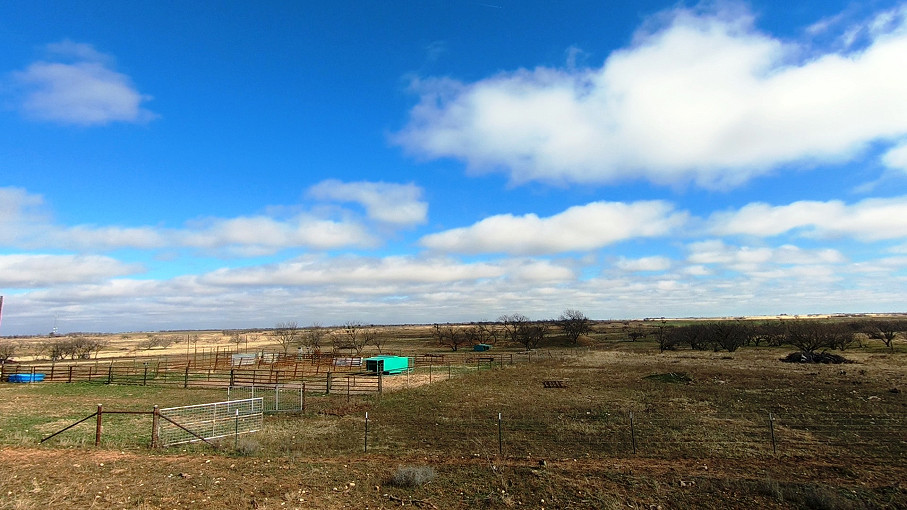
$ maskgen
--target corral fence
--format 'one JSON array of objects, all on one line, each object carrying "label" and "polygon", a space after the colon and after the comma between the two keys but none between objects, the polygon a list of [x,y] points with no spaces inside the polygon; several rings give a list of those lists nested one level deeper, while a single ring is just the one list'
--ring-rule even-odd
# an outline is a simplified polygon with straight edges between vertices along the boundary
[{"label": "corral fence", "polygon": [[28,380],[38,380],[38,374],[43,375],[42,381],[70,383],[85,382],[107,384],[153,386],[174,386],[186,388],[207,388],[247,386],[251,387],[280,386],[304,387],[308,392],[331,394],[336,393],[355,395],[379,393],[383,390],[382,375],[362,372],[338,371],[324,371],[319,374],[292,369],[273,367],[266,368],[240,367],[222,370],[204,369],[195,369],[187,365],[178,368],[167,364],[151,365],[139,365],[111,363],[103,364],[38,365],[18,366],[3,373],[4,380],[17,374],[25,374]]},{"label": "corral fence", "polygon": [[[68,383],[89,382],[109,384],[196,387],[210,388],[215,387],[282,385],[304,385],[310,393],[347,393],[352,395],[382,392],[381,376],[363,371],[363,357],[305,354],[285,356],[281,353],[259,353],[255,354],[229,353],[200,361],[178,356],[170,358],[132,358],[102,362],[101,360],[64,362],[7,364],[0,367],[0,380],[5,381],[19,374],[29,381],[62,382]],[[446,370],[449,374],[454,367],[481,369],[501,367],[544,357],[543,353],[519,353],[458,352],[439,354],[409,354],[410,369],[426,369],[430,375]]]},{"label": "corral fence", "polygon": [[264,409],[262,397],[237,400],[160,409],[160,417],[164,419],[157,422],[156,435],[158,444],[163,447],[201,441],[207,442],[226,437],[236,437],[240,435],[262,430]]},{"label": "corral fence", "polygon": [[305,386],[300,384],[294,386],[284,385],[262,386],[232,386],[227,388],[227,401],[257,398],[262,399],[262,408],[264,413],[291,412],[298,412],[305,409]]}]

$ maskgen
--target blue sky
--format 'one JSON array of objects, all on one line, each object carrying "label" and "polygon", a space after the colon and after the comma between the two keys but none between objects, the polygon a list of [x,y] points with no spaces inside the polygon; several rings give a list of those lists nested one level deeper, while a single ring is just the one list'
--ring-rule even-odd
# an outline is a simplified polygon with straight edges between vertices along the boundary
[{"label": "blue sky", "polygon": [[264,327],[292,319],[302,324],[445,322],[487,320],[518,312],[539,320],[576,308],[597,319],[623,318],[904,311],[907,270],[907,5],[895,2],[660,2],[391,0],[379,2],[13,2],[0,4],[0,246],[0,292],[5,298],[0,335],[47,333],[55,323],[62,332]]}]

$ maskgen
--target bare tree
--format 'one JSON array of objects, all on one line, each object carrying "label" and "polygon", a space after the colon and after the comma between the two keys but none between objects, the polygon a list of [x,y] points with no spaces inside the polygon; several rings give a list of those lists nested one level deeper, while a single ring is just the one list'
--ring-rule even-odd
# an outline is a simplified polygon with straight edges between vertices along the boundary
[{"label": "bare tree", "polygon": [[518,338],[520,330],[529,322],[529,318],[524,315],[517,313],[510,315],[501,315],[498,320],[502,327],[502,331],[505,339],[513,343],[522,343]]},{"label": "bare tree", "polygon": [[720,347],[730,352],[734,352],[740,347],[749,343],[750,328],[739,322],[720,321],[708,323],[705,332],[707,336],[706,343],[710,344],[717,353]]},{"label": "bare tree", "polygon": [[[229,334],[230,341],[235,344],[237,351],[239,349],[244,340],[244,336],[242,335],[240,331],[230,331]],[[195,336],[195,342],[197,342],[197,336]]]},{"label": "bare tree", "polygon": [[893,351],[893,342],[900,332],[907,330],[903,321],[871,321],[866,328],[866,332],[869,338],[881,340],[890,351]]},{"label": "bare tree", "polygon": [[632,326],[626,326],[626,334],[630,341],[634,342],[645,338],[649,333],[642,325],[637,323]]},{"label": "bare tree", "polygon": [[767,345],[777,347],[784,343],[786,327],[781,320],[761,323],[753,327],[751,337],[750,337],[753,344],[758,347],[763,342]]},{"label": "bare tree", "polygon": [[364,334],[362,334],[363,326],[360,322],[347,321],[342,327],[340,331],[335,334],[332,341],[335,350],[339,350],[346,349],[355,351],[357,355],[361,354],[365,346]]},{"label": "bare tree", "polygon": [[290,321],[276,324],[275,329],[275,339],[282,349],[285,356],[288,352],[289,348],[293,346],[298,342],[299,336],[299,329],[297,321]]},{"label": "bare tree", "polygon": [[12,358],[16,351],[18,346],[12,342],[2,342],[0,345],[0,365],[4,364]]},{"label": "bare tree", "polygon": [[573,345],[577,344],[580,336],[587,335],[591,330],[591,320],[587,317],[581,311],[569,309],[563,312],[557,320],[557,323],[561,328],[566,336]]},{"label": "bare tree", "polygon": [[[366,327],[361,330],[361,343],[363,348],[369,345],[375,345],[379,352],[381,352],[381,345],[382,341],[379,334],[376,329],[370,327]],[[361,354],[361,350],[356,352]]]},{"label": "bare tree", "polygon": [[475,345],[480,344],[488,344],[490,343],[489,339],[490,337],[488,329],[481,324],[474,324],[462,330],[467,344]]},{"label": "bare tree", "polygon": [[524,346],[528,350],[536,348],[543,342],[549,330],[549,325],[541,321],[536,322],[522,322],[518,324],[516,331],[517,342]]},{"label": "bare tree", "polygon": [[490,322],[482,322],[477,325],[478,328],[482,330],[486,343],[490,343],[492,345],[496,345],[499,338],[503,332],[498,323]]},{"label": "bare tree", "polygon": [[466,335],[458,328],[449,324],[443,326],[439,324],[433,324],[433,333],[440,345],[448,347],[453,351],[457,351],[461,345],[463,345],[468,342]]},{"label": "bare tree", "polygon": [[674,337],[671,333],[674,327],[675,326],[668,325],[666,321],[662,320],[656,328],[656,336],[659,346],[660,352],[664,352],[666,350],[675,350]]},{"label": "bare tree", "polygon": [[311,325],[310,327],[305,330],[303,338],[304,345],[314,352],[320,352],[321,345],[327,332],[325,328],[321,324],[316,322]]},{"label": "bare tree", "polygon": [[838,325],[829,324],[813,320],[794,320],[787,323],[787,342],[803,352],[808,353],[812,353],[821,348],[833,348],[834,338],[833,328]]}]

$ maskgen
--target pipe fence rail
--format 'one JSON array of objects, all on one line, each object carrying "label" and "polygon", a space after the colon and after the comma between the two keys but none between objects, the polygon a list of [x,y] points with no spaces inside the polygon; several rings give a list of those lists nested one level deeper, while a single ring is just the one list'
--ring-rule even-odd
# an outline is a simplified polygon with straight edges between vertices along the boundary
[{"label": "pipe fence rail", "polygon": [[164,419],[159,421],[155,433],[160,445],[164,447],[200,441],[209,442],[220,438],[233,437],[262,430],[264,410],[262,397],[187,406],[159,409],[160,417]]}]

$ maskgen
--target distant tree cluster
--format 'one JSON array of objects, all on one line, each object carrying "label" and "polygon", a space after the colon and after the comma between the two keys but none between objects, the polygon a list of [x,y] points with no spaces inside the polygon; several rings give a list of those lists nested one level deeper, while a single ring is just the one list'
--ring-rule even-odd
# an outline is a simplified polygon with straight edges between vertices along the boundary
[{"label": "distant tree cluster", "polygon": [[776,346],[790,345],[803,352],[810,353],[823,349],[845,350],[861,340],[861,335],[871,339],[879,339],[891,350],[894,339],[907,332],[907,321],[890,320],[839,322],[815,320],[781,320],[758,323],[751,323],[740,321],[721,321],[697,323],[680,326],[670,326],[663,322],[655,328],[660,350],[674,350],[680,347],[688,347],[695,350],[725,350],[732,352],[743,346],[758,345]]},{"label": "distant tree cluster", "polygon": [[153,348],[166,348],[181,340],[178,336],[171,335],[167,336],[159,335],[152,335],[137,344],[141,349],[149,350]]},{"label": "distant tree cluster", "polygon": [[41,353],[54,361],[66,359],[90,359],[92,354],[96,354],[107,345],[107,341],[79,336],[74,337],[57,337],[53,340],[45,342],[42,346]]}]

